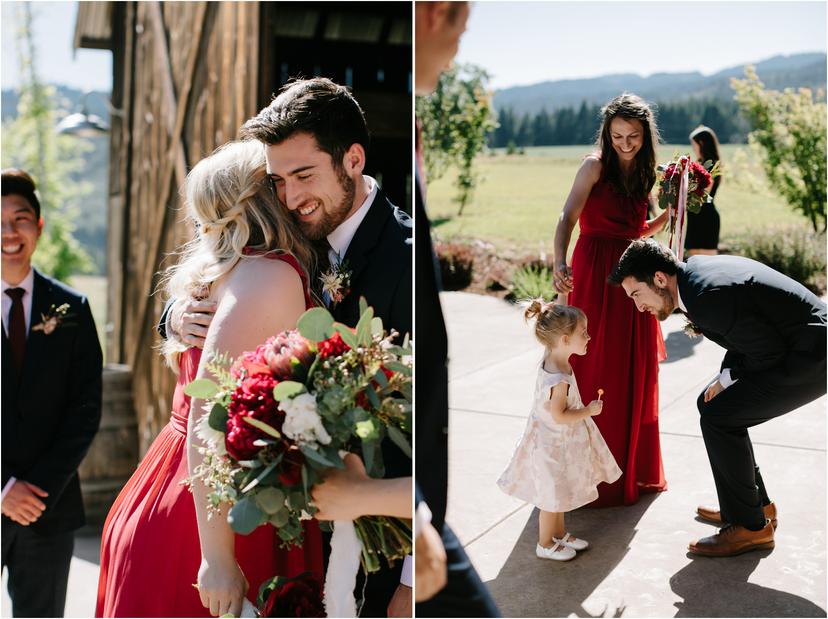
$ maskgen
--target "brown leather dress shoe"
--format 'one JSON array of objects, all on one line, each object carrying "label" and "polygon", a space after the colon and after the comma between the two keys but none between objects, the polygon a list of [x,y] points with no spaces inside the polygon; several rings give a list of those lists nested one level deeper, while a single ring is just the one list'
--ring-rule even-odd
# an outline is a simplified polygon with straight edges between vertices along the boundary
[{"label": "brown leather dress shoe", "polygon": [[[726,526],[722,520],[720,511],[718,509],[701,506],[697,507],[697,515],[702,519],[720,526]],[[775,503],[772,502],[762,508],[766,519],[770,520],[774,530],[778,527],[777,511]]]},{"label": "brown leather dress shoe", "polygon": [[699,555],[713,557],[724,557],[737,555],[755,550],[774,549],[774,531],[770,522],[766,522],[765,527],[758,531],[752,531],[740,525],[729,525],[719,530],[717,534],[691,542],[687,547],[690,552]]}]

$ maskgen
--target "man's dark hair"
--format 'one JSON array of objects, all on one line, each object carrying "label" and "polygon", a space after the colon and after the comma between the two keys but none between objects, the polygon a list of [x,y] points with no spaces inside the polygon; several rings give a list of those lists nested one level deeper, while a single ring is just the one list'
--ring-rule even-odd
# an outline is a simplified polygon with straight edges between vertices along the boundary
[{"label": "man's dark hair", "polygon": [[360,144],[367,151],[369,143],[369,136],[363,111],[346,87],[337,84],[326,78],[313,78],[290,82],[283,87],[271,103],[243,125],[240,132],[241,139],[255,139],[269,145],[278,144],[298,133],[307,133],[313,135],[322,151],[330,154],[335,168],[341,168],[344,155],[353,144]]},{"label": "man's dark hair", "polygon": [[675,275],[678,271],[678,262],[672,252],[666,247],[651,239],[637,239],[629,245],[610,274],[607,281],[614,285],[621,285],[624,279],[631,276],[638,281],[647,283],[649,286],[653,286],[655,272],[660,271],[668,275]]},{"label": "man's dark hair", "polygon": [[41,208],[40,203],[35,191],[35,183],[28,173],[18,168],[6,168],[1,171],[2,178],[0,182],[2,190],[2,196],[13,195],[17,195],[26,199],[34,211],[37,219],[40,219]]}]

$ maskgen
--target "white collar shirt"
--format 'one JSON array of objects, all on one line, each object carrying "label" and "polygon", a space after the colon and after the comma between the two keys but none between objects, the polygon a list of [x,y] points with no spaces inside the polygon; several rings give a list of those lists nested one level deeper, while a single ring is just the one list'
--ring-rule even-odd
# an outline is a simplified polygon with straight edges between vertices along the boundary
[{"label": "white collar shirt", "polygon": [[18,284],[13,286],[2,280],[2,291],[0,295],[2,299],[2,319],[3,329],[8,337],[8,325],[12,303],[12,299],[5,293],[7,289],[16,288],[22,288],[25,292],[22,299],[25,321],[25,326],[27,337],[31,324],[32,304],[34,277],[34,269],[30,268],[29,272],[23,280]]},{"label": "white collar shirt", "polygon": [[327,239],[331,247],[329,251],[329,256],[331,265],[338,265],[344,257],[355,235],[357,230],[367,214],[378,193],[378,184],[374,178],[364,175],[363,177],[368,183],[370,188],[366,197],[362,205],[348,218],[328,235]]}]

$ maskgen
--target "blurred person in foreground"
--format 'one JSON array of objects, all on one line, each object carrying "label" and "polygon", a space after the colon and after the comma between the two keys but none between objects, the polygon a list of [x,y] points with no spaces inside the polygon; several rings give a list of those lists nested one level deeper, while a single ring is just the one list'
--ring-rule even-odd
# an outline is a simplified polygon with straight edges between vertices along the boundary
[{"label": "blurred person in foreground", "polygon": [[[425,335],[416,340],[416,376],[415,423],[417,458],[416,483],[415,540],[416,612],[417,617],[500,617],[496,605],[471,564],[456,536],[444,521],[447,495],[448,449],[448,406],[447,335],[439,298],[440,282],[430,235],[430,227],[425,208],[425,184],[418,131],[415,195],[416,221],[415,258],[417,277],[415,316],[418,331]],[[458,50],[460,38],[465,30],[470,8],[468,2],[416,2],[415,7],[415,91],[417,96],[427,96],[433,92],[443,71],[449,67]]]}]

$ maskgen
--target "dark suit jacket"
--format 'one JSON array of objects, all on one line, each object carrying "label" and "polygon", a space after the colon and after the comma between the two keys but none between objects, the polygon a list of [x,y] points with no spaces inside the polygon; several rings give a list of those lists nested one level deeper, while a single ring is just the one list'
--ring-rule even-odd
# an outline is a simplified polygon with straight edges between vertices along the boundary
[{"label": "dark suit jacket", "polygon": [[418,175],[415,184],[415,216],[417,223],[415,233],[415,256],[417,283],[415,312],[417,329],[416,338],[415,383],[416,387],[415,422],[417,460],[416,482],[417,488],[417,503],[423,500],[427,503],[432,513],[432,524],[440,532],[445,516],[447,491],[448,455],[448,339],[439,297],[440,278],[430,234],[430,227],[420,186],[420,180]]},{"label": "dark suit jacket", "polygon": [[[394,329],[399,332],[398,342],[402,343],[404,336],[412,331],[412,234],[413,222],[405,212],[391,204],[383,192],[379,190],[365,217],[358,228],[343,258],[351,271],[350,293],[330,311],[336,320],[350,326],[356,326],[359,319],[359,298],[363,295],[387,330]],[[412,474],[411,460],[391,440],[385,440],[381,446],[386,477],[406,477]]]},{"label": "dark suit jacket", "polygon": [[[4,330],[2,344],[2,485],[12,477],[35,484],[50,494],[43,500],[47,507],[40,519],[30,527],[40,532],[49,533],[73,530],[83,525],[85,520],[77,469],[97,432],[101,416],[102,353],[88,300],[84,296],[56,280],[46,277],[35,271],[33,292],[31,326],[41,322],[41,315],[65,303],[70,306],[63,324],[50,334],[29,329],[23,369],[19,377],[12,360],[9,342]],[[13,522],[3,515],[3,525]]]},{"label": "dark suit jacket", "polygon": [[793,385],[819,379],[825,380],[826,340],[826,304],[801,284],[761,263],[739,256],[694,256],[680,266],[677,276],[679,293],[686,307],[689,319],[698,326],[704,335],[727,350],[721,368],[730,368],[733,380],[747,377],[763,383]]},{"label": "dark suit jacket", "polygon": [[359,297],[364,296],[376,315],[382,318],[385,329],[395,328],[400,334],[398,342],[412,329],[412,219],[403,211],[392,204],[380,189],[354,236],[343,259],[351,270],[351,291],[332,311],[335,320],[354,327],[359,319]]}]

